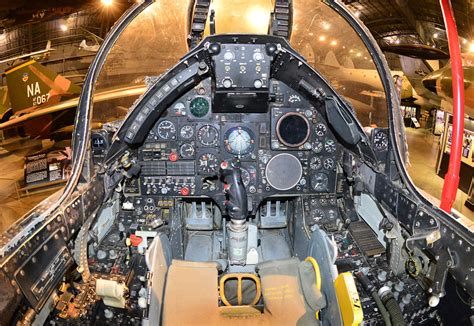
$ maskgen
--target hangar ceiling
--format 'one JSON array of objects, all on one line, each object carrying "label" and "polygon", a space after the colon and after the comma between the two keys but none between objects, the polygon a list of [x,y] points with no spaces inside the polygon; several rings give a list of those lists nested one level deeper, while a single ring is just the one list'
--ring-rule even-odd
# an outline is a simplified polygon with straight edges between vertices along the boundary
[{"label": "hangar ceiling", "polygon": [[[385,0],[342,0],[367,26],[371,31],[375,38],[381,43],[392,43],[403,44],[408,43],[423,44],[433,46],[443,50],[447,50],[447,42],[443,20],[439,0],[395,0],[391,1]],[[473,41],[474,36],[472,22],[474,18],[474,0],[451,0],[455,13],[455,18],[457,23],[459,35],[463,38],[462,44],[466,46]]]},{"label": "hangar ceiling", "polygon": [[[99,0],[86,0],[82,1],[66,0],[44,0],[38,1],[20,0],[16,1],[0,0],[0,60],[14,55],[44,49],[47,40],[51,40],[53,45],[73,43],[80,41],[90,32],[101,37],[105,35],[107,26],[103,27],[105,15],[110,24],[134,1],[127,0],[114,0],[114,4],[105,14]],[[345,4],[366,24],[381,45],[400,44],[425,44],[446,51],[448,49],[439,0],[340,0]],[[462,45],[467,49],[474,44],[474,34],[472,21],[474,16],[474,0],[452,0]],[[71,28],[66,31],[61,31],[61,27],[66,23],[60,19],[66,19]]]}]

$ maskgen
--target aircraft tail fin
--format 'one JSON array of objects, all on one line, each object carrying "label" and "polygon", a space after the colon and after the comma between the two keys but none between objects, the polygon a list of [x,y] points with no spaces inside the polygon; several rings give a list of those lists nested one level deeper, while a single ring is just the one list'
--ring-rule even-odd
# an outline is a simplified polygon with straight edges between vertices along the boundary
[{"label": "aircraft tail fin", "polygon": [[339,67],[341,66],[334,52],[333,51],[329,51],[326,55],[324,62],[325,65],[335,67]]},{"label": "aircraft tail fin", "polygon": [[351,69],[355,69],[355,66],[351,58],[350,57],[346,57],[344,60],[343,65],[345,68]]},{"label": "aircraft tail fin", "polygon": [[49,51],[51,48],[51,41],[49,40],[48,39],[47,44],[45,50]]},{"label": "aircraft tail fin", "polygon": [[33,59],[13,67],[5,71],[6,79],[10,95],[11,106],[14,114],[28,113],[39,107],[45,107],[59,102],[63,100],[80,94],[81,88],[73,83],[68,79],[52,71],[34,60]]},{"label": "aircraft tail fin", "polygon": [[3,121],[6,116],[8,115],[7,112],[10,111],[11,107],[9,98],[8,89],[5,85],[4,87],[0,87],[0,121]]},{"label": "aircraft tail fin", "polygon": [[87,47],[87,44],[85,39],[84,39],[80,42],[79,47],[79,48],[83,48],[82,49]]},{"label": "aircraft tail fin", "polygon": [[405,56],[400,55],[400,62],[404,73],[408,79],[419,79],[424,77],[432,72],[431,68],[424,60]]}]

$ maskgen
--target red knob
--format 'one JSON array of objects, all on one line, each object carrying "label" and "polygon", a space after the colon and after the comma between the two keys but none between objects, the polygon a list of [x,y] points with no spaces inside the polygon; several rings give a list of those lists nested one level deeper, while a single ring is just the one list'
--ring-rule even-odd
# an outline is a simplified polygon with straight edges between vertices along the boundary
[{"label": "red knob", "polygon": [[179,158],[178,154],[175,152],[171,152],[169,156],[169,160],[173,162],[177,161]]},{"label": "red knob", "polygon": [[182,189],[181,187],[180,193],[181,195],[186,196],[190,194],[190,191],[188,187],[183,187]]},{"label": "red knob", "polygon": [[142,238],[135,235],[136,234],[131,234],[130,237],[130,241],[132,246],[136,247],[141,243],[143,239]]}]

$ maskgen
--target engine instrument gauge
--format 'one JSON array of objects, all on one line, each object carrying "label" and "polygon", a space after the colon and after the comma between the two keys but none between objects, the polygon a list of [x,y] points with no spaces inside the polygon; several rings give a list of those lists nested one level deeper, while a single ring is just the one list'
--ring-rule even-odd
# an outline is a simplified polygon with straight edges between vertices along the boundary
[{"label": "engine instrument gauge", "polygon": [[186,139],[191,139],[194,135],[194,130],[193,126],[189,125],[183,125],[180,130],[180,134],[181,138]]},{"label": "engine instrument gauge", "polygon": [[374,135],[373,140],[374,149],[379,152],[385,151],[388,147],[388,137],[386,133],[383,131],[379,130],[377,131],[376,131]]},{"label": "engine instrument gauge", "polygon": [[157,125],[156,130],[157,135],[162,139],[167,140],[171,140],[176,138],[176,127],[174,123],[168,120],[163,120]]},{"label": "engine instrument gauge", "polygon": [[195,150],[192,144],[188,143],[184,143],[180,146],[179,151],[179,153],[182,159],[189,159],[194,157]]},{"label": "engine instrument gauge", "polygon": [[336,150],[336,145],[334,141],[335,140],[330,139],[326,139],[324,146],[326,152],[330,153],[334,153]]},{"label": "engine instrument gauge", "polygon": [[321,153],[323,149],[324,146],[322,142],[318,141],[315,141],[312,146],[313,151],[316,153]]},{"label": "engine instrument gauge", "polygon": [[327,158],[326,160],[325,158],[323,165],[326,170],[333,170],[335,165],[335,163],[333,159],[331,158]]},{"label": "engine instrument gauge", "polygon": [[241,172],[241,176],[242,182],[246,188],[250,183],[250,179],[251,179],[249,171],[243,168],[240,168]]},{"label": "engine instrument gauge", "polygon": [[311,181],[311,185],[314,190],[318,192],[323,192],[327,191],[328,187],[329,179],[326,173],[317,173],[312,176]]},{"label": "engine instrument gauge", "polygon": [[238,126],[240,127],[235,127],[230,129],[225,133],[224,138],[224,144],[227,151],[232,154],[240,156],[246,155],[252,152],[254,149],[255,142],[252,131],[247,128]]},{"label": "engine instrument gauge", "polygon": [[211,153],[204,153],[199,157],[198,162],[198,168],[202,175],[203,174],[211,174],[216,172],[219,166],[219,163],[215,155]]},{"label": "engine instrument gauge", "polygon": [[209,111],[209,104],[208,100],[202,97],[196,97],[191,101],[189,106],[190,112],[193,116],[197,118],[201,118],[205,116]]},{"label": "engine instrument gauge", "polygon": [[315,132],[317,136],[321,137],[325,135],[327,131],[327,127],[322,123],[318,123],[315,128]]},{"label": "engine instrument gauge", "polygon": [[323,219],[324,217],[325,216],[323,211],[319,209],[315,209],[311,211],[311,219],[315,222],[317,222]]},{"label": "engine instrument gauge", "polygon": [[320,158],[318,157],[312,157],[310,160],[310,168],[314,170],[317,170],[321,168],[322,166],[322,162]]},{"label": "engine instrument gauge", "polygon": [[211,125],[203,125],[199,130],[197,134],[197,137],[200,143],[205,146],[213,146],[217,144],[219,134],[217,129]]}]

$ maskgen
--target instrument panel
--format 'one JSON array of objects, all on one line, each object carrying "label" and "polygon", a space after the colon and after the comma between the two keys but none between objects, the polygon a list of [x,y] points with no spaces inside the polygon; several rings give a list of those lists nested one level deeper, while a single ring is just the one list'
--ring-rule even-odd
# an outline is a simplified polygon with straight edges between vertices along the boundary
[{"label": "instrument panel", "polygon": [[213,109],[211,82],[209,77],[203,81],[172,104],[150,130],[143,145],[139,148],[137,153],[141,168],[141,172],[136,194],[167,196],[218,196],[223,192],[222,185],[218,178],[221,161],[236,158],[241,162],[242,180],[253,203],[258,204],[263,198],[277,194],[335,194],[336,182],[336,169],[340,151],[336,140],[321,113],[302,97],[282,82],[272,80],[271,85],[276,94],[276,101],[272,102],[264,113],[228,113]]}]

